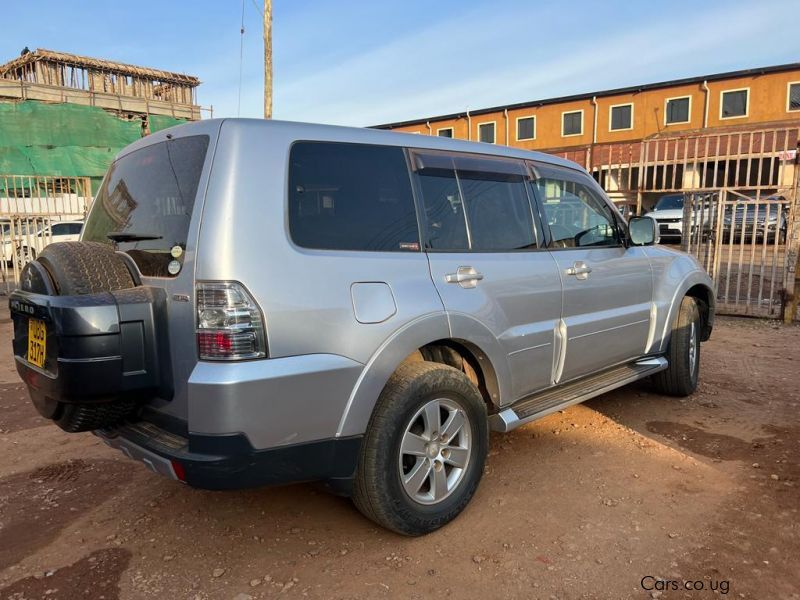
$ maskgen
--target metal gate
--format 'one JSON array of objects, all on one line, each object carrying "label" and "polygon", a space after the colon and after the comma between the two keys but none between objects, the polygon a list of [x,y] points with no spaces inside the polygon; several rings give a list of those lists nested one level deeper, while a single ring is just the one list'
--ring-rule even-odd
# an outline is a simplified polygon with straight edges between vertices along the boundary
[{"label": "metal gate", "polygon": [[0,174],[0,292],[9,293],[16,287],[22,267],[41,252],[45,246],[54,241],[73,239],[79,230],[78,222],[75,229],[66,227],[65,221],[82,222],[92,202],[90,179],[81,177],[18,176]]},{"label": "metal gate", "polygon": [[[625,214],[646,214],[650,204],[663,194],[684,194],[682,248],[696,256],[713,278],[717,289],[719,313],[790,318],[796,304],[795,282],[800,234],[798,230],[798,172],[800,168],[800,128],[796,126],[665,136],[627,143],[594,144],[579,156],[567,156],[581,161]],[[774,222],[777,232],[769,228]]]},{"label": "metal gate", "polygon": [[771,194],[763,193],[761,189],[733,189],[723,188],[712,192],[691,192],[684,195],[684,233],[681,243],[682,249],[694,255],[714,279],[718,312],[782,319],[788,291],[794,289],[794,265],[797,259],[796,190],[780,190]]}]

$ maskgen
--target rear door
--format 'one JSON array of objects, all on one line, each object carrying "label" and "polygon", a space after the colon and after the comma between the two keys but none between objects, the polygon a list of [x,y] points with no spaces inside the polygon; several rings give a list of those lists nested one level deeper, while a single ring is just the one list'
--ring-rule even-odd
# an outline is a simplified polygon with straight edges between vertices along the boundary
[{"label": "rear door", "polygon": [[558,266],[563,288],[562,329],[560,343],[561,358],[557,361],[556,378],[560,383],[585,375],[644,354],[648,343],[652,313],[652,277],[650,263],[642,248],[624,246],[622,237],[623,227],[617,213],[597,183],[585,173],[567,168],[536,163],[532,165],[535,177],[535,189],[541,215],[547,223],[550,251]]},{"label": "rear door", "polygon": [[504,404],[551,384],[553,360],[553,332],[561,311],[561,283],[555,263],[549,253],[543,250],[543,237],[531,202],[527,171],[522,161],[475,155],[414,151],[411,155],[415,184],[422,203],[421,225],[434,283],[452,320],[459,314],[476,321],[476,330],[491,336],[489,343],[500,345],[511,374],[511,398],[500,399]]}]

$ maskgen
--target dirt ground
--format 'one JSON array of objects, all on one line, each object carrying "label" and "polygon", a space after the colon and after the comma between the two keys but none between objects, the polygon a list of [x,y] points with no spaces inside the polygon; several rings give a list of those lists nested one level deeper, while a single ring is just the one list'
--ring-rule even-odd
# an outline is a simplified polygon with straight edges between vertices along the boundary
[{"label": "dirt ground", "polygon": [[0,321],[0,599],[145,598],[447,598],[705,598],[800,599],[800,467],[800,329],[762,321],[721,318],[711,341],[703,346],[701,384],[697,394],[681,401],[653,394],[644,383],[619,390],[503,435],[493,435],[486,473],[474,501],[455,522],[426,538],[408,539],[386,532],[360,516],[346,499],[329,496],[312,485],[233,492],[202,492],[159,477],[102,444],[90,434],[67,435],[37,416],[12,366],[8,312],[2,307]]}]

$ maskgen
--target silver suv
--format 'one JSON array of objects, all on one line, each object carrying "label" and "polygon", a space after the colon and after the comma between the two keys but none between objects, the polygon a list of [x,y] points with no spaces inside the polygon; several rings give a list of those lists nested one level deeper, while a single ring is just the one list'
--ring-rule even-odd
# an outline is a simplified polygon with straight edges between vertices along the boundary
[{"label": "silver suv", "polygon": [[415,535],[433,531],[458,515],[474,494],[484,468],[490,429],[502,432],[634,381],[648,377],[657,391],[678,396],[690,395],[697,386],[701,343],[711,335],[715,302],[709,277],[692,257],[658,245],[653,219],[633,218],[627,225],[597,183],[574,163],[543,154],[484,144],[371,130],[251,120],[208,120],[156,133],[122,150],[109,170],[93,204],[80,241],[49,245],[23,272],[22,288],[11,296],[16,364],[40,413],[68,431],[90,431],[154,471],[196,487],[220,489],[313,480],[349,496],[367,517],[399,533]]}]

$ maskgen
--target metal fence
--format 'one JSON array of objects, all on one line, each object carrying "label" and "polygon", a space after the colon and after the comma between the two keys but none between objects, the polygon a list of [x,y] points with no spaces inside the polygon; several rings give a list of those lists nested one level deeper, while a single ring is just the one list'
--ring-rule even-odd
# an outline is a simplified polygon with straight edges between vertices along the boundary
[{"label": "metal fence", "polygon": [[46,245],[54,241],[76,239],[80,228],[67,225],[71,221],[83,221],[92,201],[91,181],[87,178],[79,177],[28,176],[0,175],[0,290],[8,293],[16,287],[22,267],[30,260],[36,257]]}]

